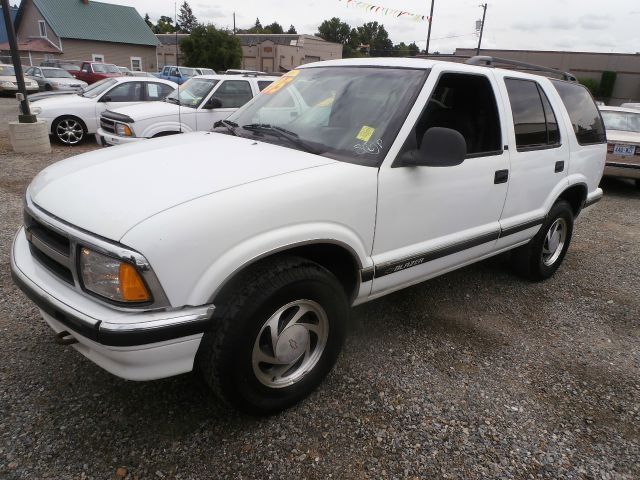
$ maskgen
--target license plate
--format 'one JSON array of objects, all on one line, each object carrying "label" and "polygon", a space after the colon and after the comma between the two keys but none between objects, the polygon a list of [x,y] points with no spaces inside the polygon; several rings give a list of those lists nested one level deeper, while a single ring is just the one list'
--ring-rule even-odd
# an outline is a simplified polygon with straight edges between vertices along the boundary
[{"label": "license plate", "polygon": [[614,147],[613,153],[616,155],[627,156],[631,156],[635,154],[635,149],[636,147],[632,145],[624,145],[616,144]]}]

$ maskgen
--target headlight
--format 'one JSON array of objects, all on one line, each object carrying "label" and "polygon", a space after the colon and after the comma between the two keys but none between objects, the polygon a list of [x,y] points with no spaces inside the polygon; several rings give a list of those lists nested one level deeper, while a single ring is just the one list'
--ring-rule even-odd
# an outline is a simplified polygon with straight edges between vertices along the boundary
[{"label": "headlight", "polygon": [[130,137],[134,136],[132,130],[128,125],[124,124],[117,123],[116,126],[116,134],[120,136],[129,137]]},{"label": "headlight", "polygon": [[34,115],[38,115],[42,113],[42,109],[43,108],[35,106],[37,107],[31,107],[30,109],[32,114]]},{"label": "headlight", "polygon": [[93,251],[87,248],[82,248],[80,255],[80,275],[85,289],[98,295],[114,301],[123,302],[146,302],[151,300],[151,296],[144,282],[136,269],[133,265]]}]

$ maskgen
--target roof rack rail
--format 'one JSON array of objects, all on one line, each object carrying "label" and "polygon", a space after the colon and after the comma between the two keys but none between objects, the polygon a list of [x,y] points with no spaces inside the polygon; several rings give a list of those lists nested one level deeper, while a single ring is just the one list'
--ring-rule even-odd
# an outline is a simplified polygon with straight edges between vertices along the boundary
[{"label": "roof rack rail", "polygon": [[565,80],[575,82],[577,82],[577,78],[571,73],[552,68],[524,62],[502,58],[489,56],[474,56],[465,61],[466,64],[473,65],[480,65],[494,67],[496,63],[526,68],[531,70],[552,73],[560,76]]}]

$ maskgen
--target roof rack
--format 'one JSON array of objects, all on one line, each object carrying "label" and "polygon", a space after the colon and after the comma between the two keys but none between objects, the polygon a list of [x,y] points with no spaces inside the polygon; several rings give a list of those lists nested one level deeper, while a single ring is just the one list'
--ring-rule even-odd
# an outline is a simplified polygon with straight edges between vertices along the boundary
[{"label": "roof rack", "polygon": [[560,76],[565,80],[575,82],[577,82],[577,78],[571,73],[552,68],[524,62],[502,58],[489,56],[474,56],[465,61],[466,64],[473,65],[480,65],[492,67],[495,67],[495,63],[515,66],[519,67],[523,67],[529,70],[552,73]]}]

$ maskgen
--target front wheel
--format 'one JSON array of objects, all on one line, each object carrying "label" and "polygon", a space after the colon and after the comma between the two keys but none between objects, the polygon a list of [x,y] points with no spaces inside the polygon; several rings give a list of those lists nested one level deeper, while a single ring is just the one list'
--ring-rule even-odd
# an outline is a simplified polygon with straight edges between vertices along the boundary
[{"label": "front wheel", "polygon": [[72,117],[60,117],[54,122],[52,128],[52,133],[57,140],[64,145],[73,146],[80,144],[86,138],[86,130],[83,124],[79,119]]},{"label": "front wheel", "polygon": [[526,278],[536,281],[547,279],[552,276],[561,264],[566,254],[572,237],[574,217],[570,204],[564,200],[558,200],[551,209],[538,233],[528,244],[514,250],[512,256],[515,269],[517,273]]},{"label": "front wheel", "polygon": [[198,363],[206,381],[218,396],[236,408],[251,414],[270,414],[283,410],[304,398],[317,387],[335,364],[344,340],[348,309],[348,301],[342,285],[332,273],[316,263],[297,257],[281,257],[263,262],[250,270],[236,282],[232,292],[216,306],[212,330],[204,336],[198,355]]}]

